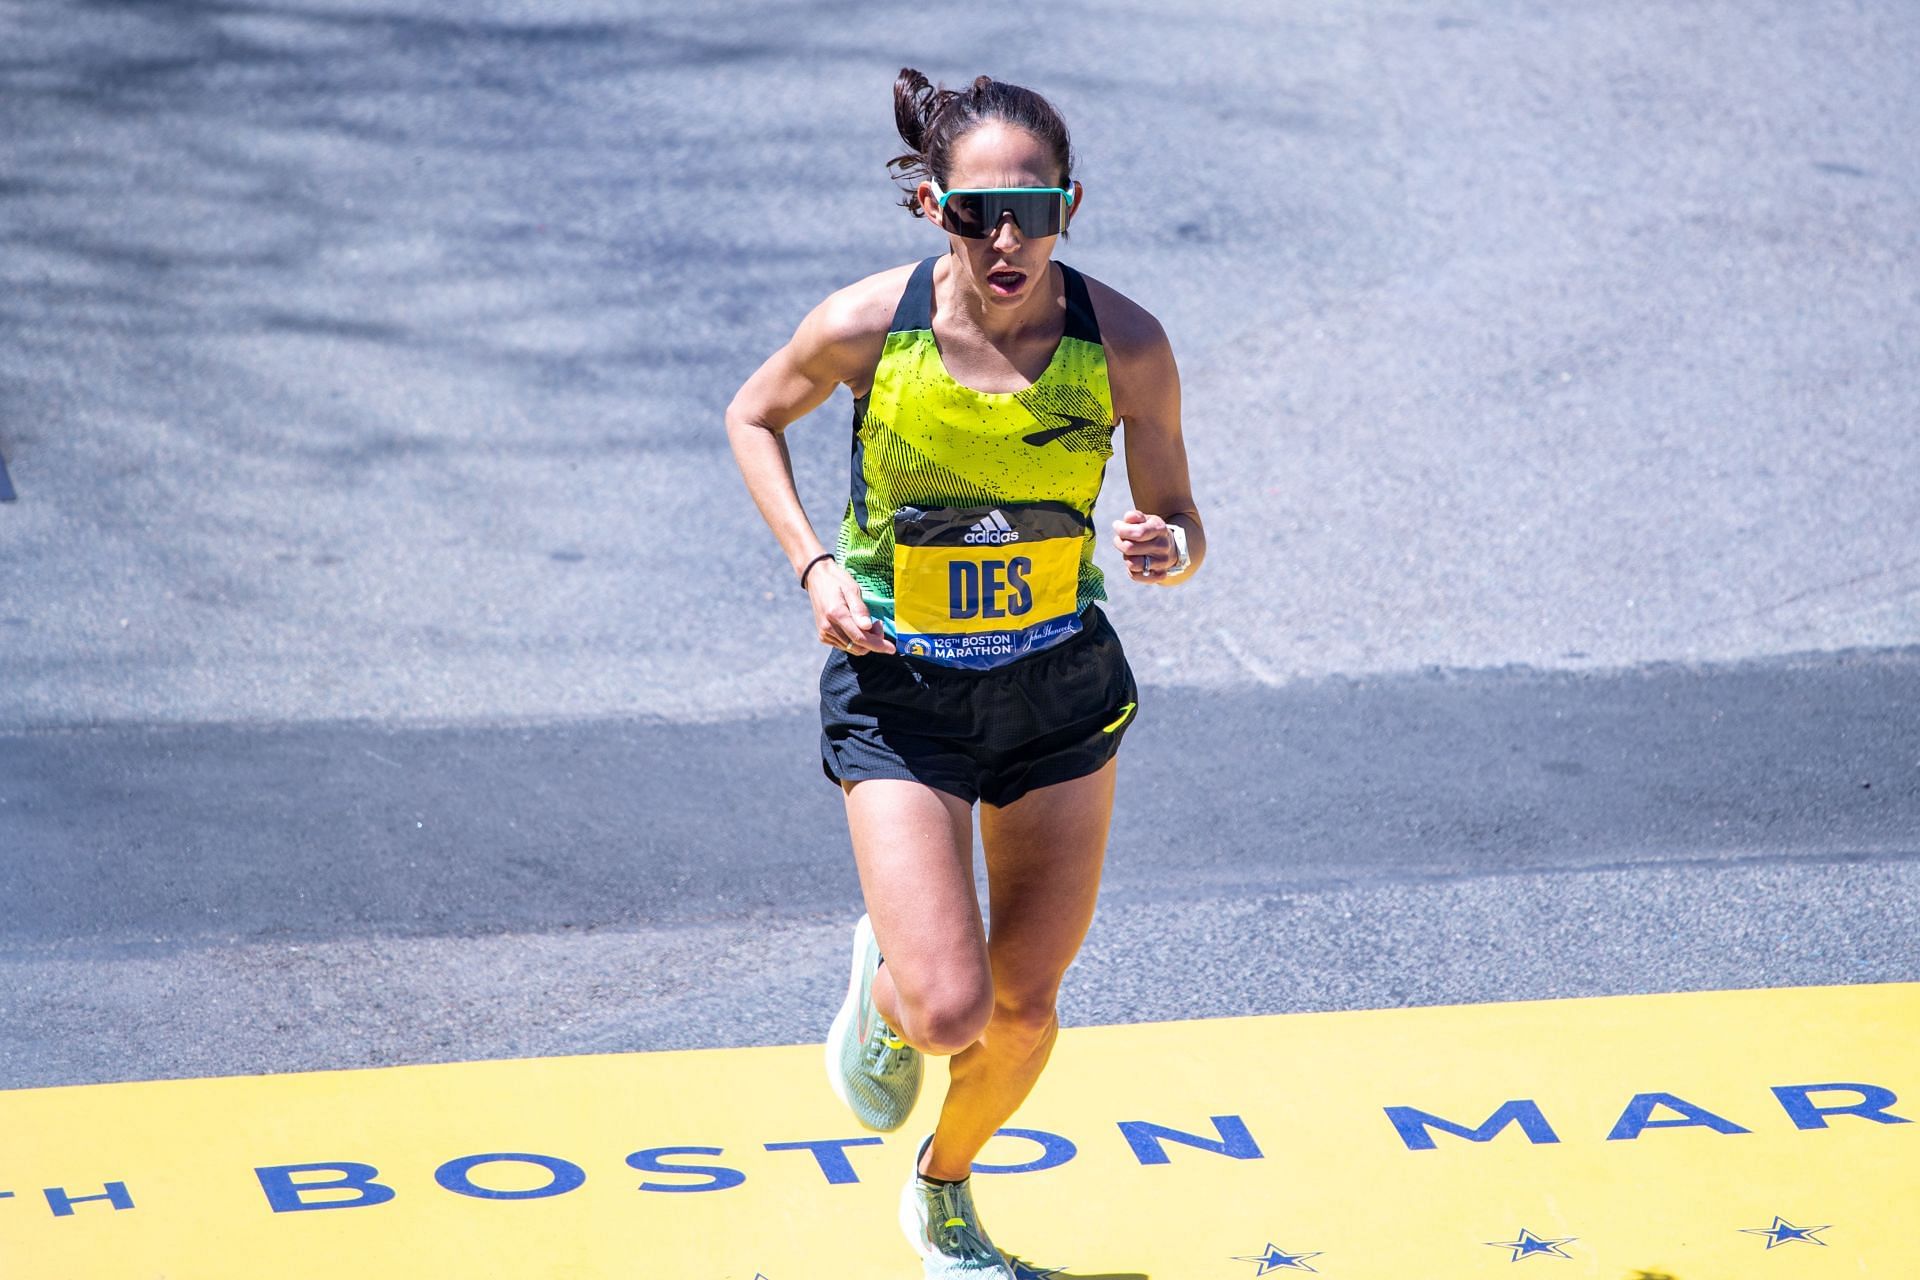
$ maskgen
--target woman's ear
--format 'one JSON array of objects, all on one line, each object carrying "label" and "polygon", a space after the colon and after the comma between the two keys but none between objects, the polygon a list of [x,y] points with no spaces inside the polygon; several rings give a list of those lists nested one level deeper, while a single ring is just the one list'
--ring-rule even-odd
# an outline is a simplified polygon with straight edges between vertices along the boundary
[{"label": "woman's ear", "polygon": [[937,197],[933,196],[932,183],[924,181],[916,186],[915,197],[923,217],[928,221],[936,225],[940,224],[940,211]]}]

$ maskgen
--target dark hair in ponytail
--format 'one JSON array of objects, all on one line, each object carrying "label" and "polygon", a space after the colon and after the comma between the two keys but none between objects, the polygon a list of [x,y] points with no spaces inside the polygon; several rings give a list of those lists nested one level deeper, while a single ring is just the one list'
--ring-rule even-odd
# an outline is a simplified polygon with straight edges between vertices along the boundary
[{"label": "dark hair in ponytail", "polygon": [[[894,112],[898,133],[910,150],[886,162],[892,176],[918,182],[929,178],[947,187],[953,148],[973,128],[988,121],[999,121],[1023,129],[1039,139],[1050,151],[1061,175],[1059,185],[1070,190],[1073,161],[1068,128],[1050,101],[1032,90],[980,75],[965,89],[936,88],[915,68],[902,68],[894,84]],[[916,217],[925,216],[910,189],[899,202]]]}]

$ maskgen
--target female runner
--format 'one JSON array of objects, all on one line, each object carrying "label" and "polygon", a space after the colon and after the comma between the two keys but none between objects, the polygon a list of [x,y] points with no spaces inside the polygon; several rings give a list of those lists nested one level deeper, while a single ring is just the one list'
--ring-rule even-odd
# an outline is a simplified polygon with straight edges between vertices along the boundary
[{"label": "female runner", "polygon": [[[896,176],[920,179],[901,204],[944,229],[947,252],[871,275],[826,297],[737,392],[725,420],[747,486],[810,598],[816,634],[832,651],[820,676],[823,771],[842,788],[867,913],[855,927],[849,991],[828,1035],[828,1079],[866,1127],[889,1132],[905,1123],[918,1095],[923,1054],[951,1055],[949,1090],[902,1193],[901,1222],[929,1277],[1014,1277],[977,1217],[967,1183],[974,1156],[1028,1095],[1056,1040],[1056,992],[1092,921],[1114,794],[1116,749],[1137,708],[1134,677],[1106,615],[1092,516],[1117,425],[1124,423],[1128,480],[1136,507],[1111,527],[1131,580],[1159,586],[1187,582],[1206,554],[1181,438],[1177,368],[1164,332],[1149,312],[1051,256],[1084,201],[1063,120],[1040,94],[981,75],[963,90],[934,89],[918,71],[903,68],[894,87],[895,120],[909,152],[888,162]],[[832,552],[822,548],[799,501],[782,432],[844,384],[854,395],[851,491]],[[991,926],[984,929],[974,892],[972,813],[979,802]]]}]

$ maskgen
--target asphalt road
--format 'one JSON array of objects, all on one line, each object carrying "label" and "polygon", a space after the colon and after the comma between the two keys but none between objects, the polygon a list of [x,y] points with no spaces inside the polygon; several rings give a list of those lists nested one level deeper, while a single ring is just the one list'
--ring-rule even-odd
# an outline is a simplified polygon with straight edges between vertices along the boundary
[{"label": "asphalt road", "polygon": [[[985,69],[1053,95],[1073,127],[1087,207],[1059,255],[1158,314],[1181,360],[1188,453],[1212,551],[1202,576],[1176,591],[1135,588],[1102,551],[1144,707],[1126,747],[1103,910],[1065,998],[1069,1022],[1920,976],[1915,859],[1920,853],[1920,156],[1920,10],[1891,0],[1832,11],[1778,1],[1737,5],[1330,4],[1299,12],[1073,5],[976,22],[876,5],[463,6],[0,5],[0,454],[15,493],[0,523],[0,1086],[503,1055],[817,1039],[856,902],[839,807],[812,754],[817,646],[801,598],[734,470],[719,415],[738,384],[831,288],[938,249],[939,236],[891,205],[889,84],[902,64],[954,83]],[[846,394],[789,432],[801,491],[824,534],[845,500]],[[1124,459],[1114,461],[1100,516],[1128,506]]]},{"label": "asphalt road", "polygon": [[[9,855],[0,865],[1,1080],[47,1082],[820,1039],[842,987],[849,906],[858,900],[837,790],[818,773],[814,718],[789,715],[697,725],[624,721],[513,727],[185,726],[43,730],[0,736]],[[1100,916],[1067,995],[1066,1015],[1091,1022],[1737,986],[1910,980],[1920,962],[1920,648],[1712,668],[1669,666],[1614,675],[1478,673],[1301,682],[1282,690],[1149,693],[1129,738]]]}]

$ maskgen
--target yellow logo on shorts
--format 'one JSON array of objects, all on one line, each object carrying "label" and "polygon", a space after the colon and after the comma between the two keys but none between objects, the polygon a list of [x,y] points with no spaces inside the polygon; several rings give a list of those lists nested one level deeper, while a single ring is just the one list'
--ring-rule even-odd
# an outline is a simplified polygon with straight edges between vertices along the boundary
[{"label": "yellow logo on shorts", "polygon": [[923,638],[916,637],[908,641],[906,651],[909,655],[922,657],[930,655],[932,651],[931,645]]}]

